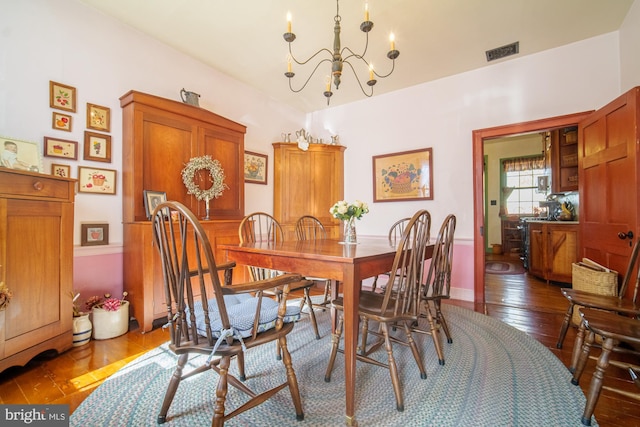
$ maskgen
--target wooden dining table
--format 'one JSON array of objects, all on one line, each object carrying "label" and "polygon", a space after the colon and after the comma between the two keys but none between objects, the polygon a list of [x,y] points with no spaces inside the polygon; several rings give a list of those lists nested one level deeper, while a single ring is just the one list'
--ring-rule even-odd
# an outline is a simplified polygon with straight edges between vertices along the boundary
[{"label": "wooden dining table", "polygon": [[[218,245],[218,249],[225,250],[228,261],[235,261],[238,265],[253,266],[297,273],[307,277],[322,277],[340,283],[344,305],[344,344],[346,403],[346,425],[357,426],[355,415],[356,354],[359,322],[358,310],[362,281],[391,270],[396,252],[396,247],[385,238],[359,238],[357,244],[345,244],[338,240],[329,239],[296,241],[288,241],[277,243],[260,242],[235,245]],[[332,326],[334,331],[336,320],[336,312],[332,308]],[[332,286],[332,299],[338,294],[337,286]],[[427,257],[431,257],[432,247],[428,252]]]}]

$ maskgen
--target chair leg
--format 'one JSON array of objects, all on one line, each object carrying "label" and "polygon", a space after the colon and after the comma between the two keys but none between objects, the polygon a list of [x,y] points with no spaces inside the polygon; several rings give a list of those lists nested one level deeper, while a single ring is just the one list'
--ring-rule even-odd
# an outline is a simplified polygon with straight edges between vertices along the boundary
[{"label": "chair leg", "polygon": [[404,408],[403,398],[400,383],[397,366],[395,360],[392,349],[392,344],[389,335],[388,325],[385,323],[381,323],[381,329],[384,337],[385,347],[387,352],[388,362],[388,370],[389,368],[392,383],[396,400],[396,407],[397,411],[402,412]]},{"label": "chair leg", "polygon": [[572,354],[571,363],[569,367],[569,371],[574,374],[581,353],[585,335],[585,324],[581,323],[578,330],[574,343]]},{"label": "chair leg", "polygon": [[427,379],[427,374],[424,365],[423,361],[416,343],[412,335],[412,331],[410,326],[407,322],[403,322],[405,333],[407,337],[407,341],[410,347],[419,369],[421,379]]},{"label": "chair leg", "polygon": [[157,418],[157,423],[162,424],[166,422],[166,415],[174,397],[181,380],[182,376],[182,372],[185,365],[188,360],[188,354],[181,354],[178,359],[176,368],[172,376],[164,398],[160,412]]},{"label": "chair leg", "polygon": [[583,425],[590,426],[591,424],[591,419],[602,388],[604,374],[609,365],[609,357],[616,343],[612,338],[606,338],[602,345],[602,351],[598,359],[594,373],[592,378],[587,397],[587,401],[585,405],[585,409],[581,421]]},{"label": "chair leg", "polygon": [[283,358],[283,362],[286,370],[289,389],[294,405],[296,412],[296,419],[300,421],[304,420],[304,415],[297,379],[295,372],[293,368],[292,361],[289,351],[288,352],[286,337],[282,336],[279,340]]},{"label": "chair leg", "polygon": [[361,331],[361,335],[360,354],[362,355],[366,355],[366,345],[368,336],[368,332],[369,322],[367,317],[362,317],[361,322],[362,322]]},{"label": "chair leg", "polygon": [[304,289],[304,296],[303,300],[309,308],[309,314],[312,325],[317,339],[321,339],[318,329],[317,322],[312,302],[311,300],[309,286]]},{"label": "chair leg", "polygon": [[329,361],[325,375],[325,382],[330,382],[332,370],[333,368],[338,350],[339,343],[342,332],[343,324],[343,317],[344,316],[340,315],[334,332],[332,335],[332,348],[330,356]]},{"label": "chair leg", "polygon": [[434,345],[438,358],[438,362],[441,366],[445,364],[445,360],[439,337],[439,329],[435,321],[433,316],[428,302],[424,302],[424,310],[426,315]]},{"label": "chair leg", "polygon": [[219,378],[216,390],[216,396],[214,406],[214,413],[212,421],[212,427],[222,427],[224,423],[225,403],[228,390],[228,371],[230,364],[230,356],[222,356],[218,368]]},{"label": "chair leg", "polygon": [[237,362],[239,374],[238,377],[241,381],[245,381],[246,379],[245,369],[244,356],[244,352],[239,352],[237,355]]},{"label": "chair leg", "polygon": [[584,341],[576,363],[571,382],[574,385],[579,385],[579,381],[587,362],[591,347],[595,339],[595,334],[590,331],[585,331],[586,336]]},{"label": "chair leg", "polygon": [[560,349],[563,347],[563,343],[565,339],[568,328],[573,314],[574,308],[574,304],[570,303],[569,307],[565,315],[558,339],[556,344],[556,348]]},{"label": "chair leg", "polygon": [[445,318],[441,310],[441,301],[437,299],[434,303],[436,310],[436,318],[437,320],[440,324],[447,338],[447,343],[452,343],[452,338]]}]

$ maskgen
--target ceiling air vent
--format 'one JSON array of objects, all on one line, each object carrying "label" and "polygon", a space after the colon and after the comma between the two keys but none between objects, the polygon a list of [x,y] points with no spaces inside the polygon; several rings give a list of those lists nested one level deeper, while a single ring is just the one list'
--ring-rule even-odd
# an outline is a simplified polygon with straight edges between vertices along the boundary
[{"label": "ceiling air vent", "polygon": [[493,49],[486,51],[486,56],[488,62],[506,57],[512,55],[519,53],[519,42],[514,42],[514,43]]}]

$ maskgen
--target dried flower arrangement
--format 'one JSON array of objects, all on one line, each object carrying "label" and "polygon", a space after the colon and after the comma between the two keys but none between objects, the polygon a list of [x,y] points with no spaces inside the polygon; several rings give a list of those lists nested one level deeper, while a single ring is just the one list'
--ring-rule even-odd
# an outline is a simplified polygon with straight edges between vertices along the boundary
[{"label": "dried flower arrangement", "polygon": [[117,311],[125,300],[128,293],[123,291],[123,295],[122,299],[118,299],[111,296],[111,294],[107,293],[102,296],[93,296],[88,299],[85,304],[88,311],[91,311],[94,307],[101,308],[107,311]]},{"label": "dried flower arrangement", "polygon": [[13,295],[11,291],[9,289],[4,283],[5,282],[0,282],[0,311],[5,309],[8,305]]}]

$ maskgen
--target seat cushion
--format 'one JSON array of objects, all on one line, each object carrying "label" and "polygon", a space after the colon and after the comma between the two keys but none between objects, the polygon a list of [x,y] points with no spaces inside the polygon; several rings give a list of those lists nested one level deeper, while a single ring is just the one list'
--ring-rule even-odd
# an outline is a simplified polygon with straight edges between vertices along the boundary
[{"label": "seat cushion", "polygon": [[[247,294],[240,294],[238,295],[224,295],[224,299],[228,314],[230,324],[234,331],[234,335],[238,335],[243,338],[251,336],[253,332],[253,323],[257,305],[260,299]],[[278,303],[270,298],[262,298],[262,304],[260,310],[258,333],[274,328],[276,323],[278,311]],[[208,300],[209,316],[213,336],[219,337],[222,329],[218,307],[215,299]],[[196,329],[200,335],[206,336],[205,317],[201,301],[199,300],[194,303],[194,310],[196,318]],[[288,305],[284,319],[285,323],[295,322],[300,319],[300,308],[298,303],[293,305]],[[187,309],[187,319],[189,319],[189,312]]]}]

